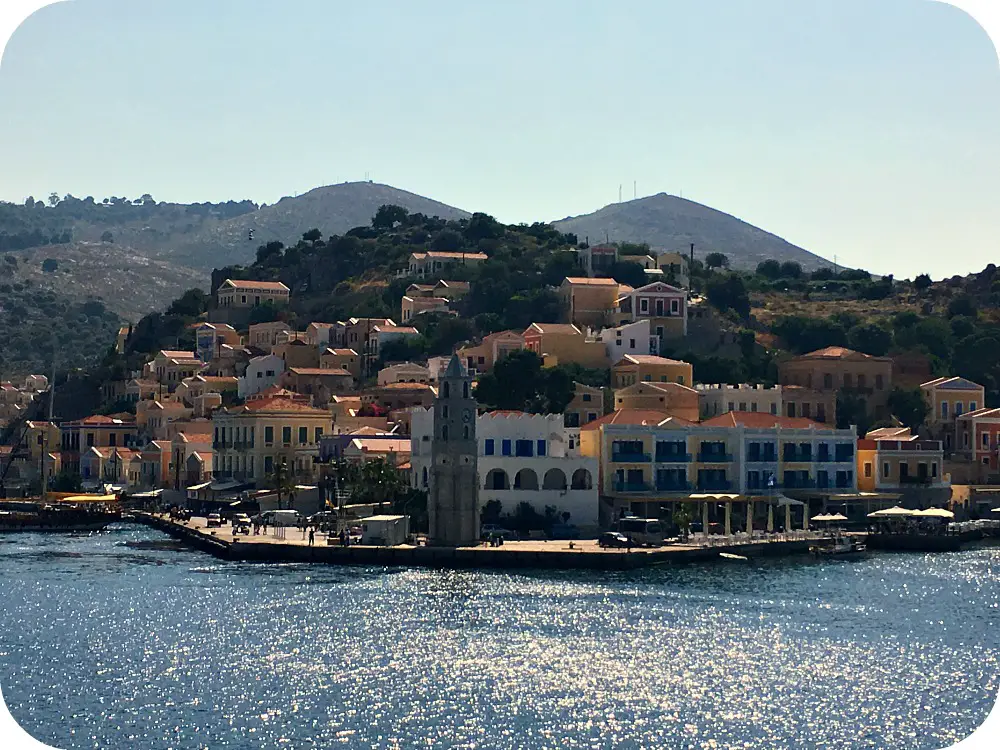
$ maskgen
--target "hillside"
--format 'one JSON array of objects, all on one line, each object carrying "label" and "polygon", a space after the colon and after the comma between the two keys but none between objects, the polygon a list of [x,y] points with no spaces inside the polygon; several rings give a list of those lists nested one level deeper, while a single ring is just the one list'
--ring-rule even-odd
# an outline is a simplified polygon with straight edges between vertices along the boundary
[{"label": "hillside", "polygon": [[726,255],[735,269],[753,270],[762,260],[795,261],[808,271],[833,265],[824,259],[754,226],[721,211],[678,197],[661,193],[653,196],[609,205],[593,213],[564,219],[552,223],[559,231],[576,234],[581,240],[588,237],[593,244],[609,239],[613,241],[648,244],[655,249],[688,252],[691,243],[695,244],[696,258],[704,258],[707,253],[720,252]]},{"label": "hillside", "polygon": [[[368,225],[381,205],[397,205],[408,211],[449,220],[470,217],[470,213],[424,197],[386,185],[367,182],[355,182],[316,188],[300,196],[284,198],[277,203],[225,221],[204,224],[197,232],[163,245],[157,256],[197,268],[209,269],[252,261],[257,247],[272,241],[292,244],[313,227],[320,229],[324,236],[344,233],[355,227]],[[251,228],[254,232],[254,240],[248,239]]]}]

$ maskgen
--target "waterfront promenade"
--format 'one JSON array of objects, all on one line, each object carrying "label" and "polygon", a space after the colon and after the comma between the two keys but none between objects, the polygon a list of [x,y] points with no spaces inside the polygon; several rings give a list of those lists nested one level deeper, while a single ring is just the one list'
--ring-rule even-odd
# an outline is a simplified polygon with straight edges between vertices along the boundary
[{"label": "waterfront promenade", "polygon": [[267,533],[234,536],[230,525],[209,529],[204,518],[196,517],[184,522],[171,520],[167,514],[135,513],[134,520],[162,531],[201,550],[226,560],[252,562],[307,562],[348,565],[378,565],[463,568],[633,569],[655,565],[713,560],[726,553],[749,557],[801,555],[807,553],[809,545],[826,537],[822,532],[796,532],[786,535],[776,534],[752,538],[728,537],[693,538],[687,543],[675,543],[653,548],[602,549],[595,540],[536,540],[507,542],[498,548],[484,544],[472,547],[451,548],[407,545],[392,546],[328,545],[326,534],[316,533],[313,545],[298,527],[269,527]]}]

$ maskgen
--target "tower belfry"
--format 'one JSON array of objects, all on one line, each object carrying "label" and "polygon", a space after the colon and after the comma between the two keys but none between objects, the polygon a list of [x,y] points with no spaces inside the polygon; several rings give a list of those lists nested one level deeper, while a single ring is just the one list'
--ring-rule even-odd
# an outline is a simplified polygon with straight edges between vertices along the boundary
[{"label": "tower belfry", "polygon": [[439,391],[433,407],[433,420],[434,432],[431,445],[432,479],[428,507],[430,544],[438,546],[464,546],[477,544],[479,540],[478,477],[477,467],[478,447],[476,436],[476,402],[471,393],[472,380],[457,355],[453,355],[444,373],[439,380]]}]

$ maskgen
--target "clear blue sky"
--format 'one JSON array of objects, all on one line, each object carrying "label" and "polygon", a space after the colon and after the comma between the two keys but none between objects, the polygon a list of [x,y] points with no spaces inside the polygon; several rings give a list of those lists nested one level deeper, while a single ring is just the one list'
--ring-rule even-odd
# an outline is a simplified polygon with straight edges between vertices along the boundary
[{"label": "clear blue sky", "polygon": [[463,208],[486,211],[507,222],[550,220],[591,211],[625,196],[670,192],[722,209],[822,255],[896,276],[964,274],[996,261],[1000,218],[1000,67],[989,37],[973,20],[955,8],[922,0],[632,0],[505,0],[501,3],[452,0],[341,2],[337,0],[77,0],[39,10],[13,35],[0,66],[0,199],[21,201],[30,194],[121,195],[184,201],[249,198],[266,203],[325,184],[371,177]]}]

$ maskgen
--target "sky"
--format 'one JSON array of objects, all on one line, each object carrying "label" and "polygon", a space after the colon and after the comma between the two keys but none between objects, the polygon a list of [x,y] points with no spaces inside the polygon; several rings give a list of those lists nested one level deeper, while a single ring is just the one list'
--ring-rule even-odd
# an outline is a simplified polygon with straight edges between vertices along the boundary
[{"label": "sky", "polygon": [[20,202],[30,195],[139,196],[182,202],[249,198],[266,204],[326,184],[369,178],[511,223],[552,220],[593,211],[619,199],[667,191],[725,211],[839,263],[909,278],[926,271],[936,278],[980,270],[996,258],[1000,221],[1000,65],[991,40],[972,18],[949,5],[921,0],[517,0],[486,3],[451,0],[342,2],[338,0],[75,0],[40,9],[13,34],[0,64],[0,200]]}]

